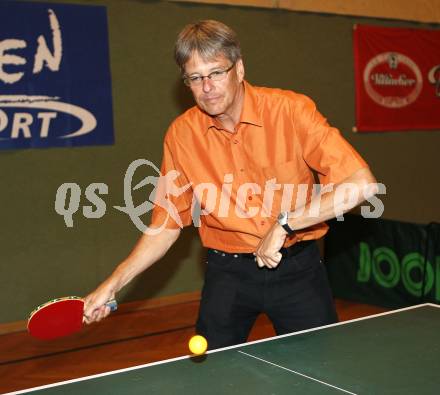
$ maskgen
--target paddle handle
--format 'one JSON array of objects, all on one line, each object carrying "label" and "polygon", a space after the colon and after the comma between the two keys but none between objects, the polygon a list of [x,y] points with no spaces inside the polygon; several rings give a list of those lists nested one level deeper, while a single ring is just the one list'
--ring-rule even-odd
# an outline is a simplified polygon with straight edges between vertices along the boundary
[{"label": "paddle handle", "polygon": [[118,304],[116,300],[114,299],[112,299],[108,301],[105,305],[109,307],[111,312],[113,312],[117,310],[118,306]]}]

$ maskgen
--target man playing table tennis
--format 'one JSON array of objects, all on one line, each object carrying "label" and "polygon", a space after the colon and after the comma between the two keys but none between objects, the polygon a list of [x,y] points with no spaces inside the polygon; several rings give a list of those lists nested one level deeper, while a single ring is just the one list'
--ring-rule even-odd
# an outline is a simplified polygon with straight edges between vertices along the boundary
[{"label": "man playing table tennis", "polygon": [[[169,185],[159,186],[178,216],[171,214],[162,203],[154,208],[150,228],[158,232],[145,232],[131,253],[99,287],[85,298],[84,316],[87,323],[100,320],[109,314],[109,308],[104,305],[126,284],[161,258],[179,237],[181,226],[197,225],[203,245],[208,248],[206,273],[196,331],[207,339],[210,349],[245,342],[257,315],[264,311],[271,320],[278,335],[332,323],[337,320],[331,293],[316,242],[328,229],[324,221],[349,210],[377,192],[375,180],[366,163],[317,110],[312,100],[303,95],[284,90],[254,87],[244,80],[245,70],[236,34],[227,26],[217,21],[205,20],[185,27],[178,37],[175,48],[175,59],[181,70],[184,82],[190,89],[197,104],[173,121],[165,137],[161,174],[177,171],[175,183],[184,193],[165,193]],[[313,195],[314,173],[325,188]],[[347,185],[358,192],[350,195]]]}]

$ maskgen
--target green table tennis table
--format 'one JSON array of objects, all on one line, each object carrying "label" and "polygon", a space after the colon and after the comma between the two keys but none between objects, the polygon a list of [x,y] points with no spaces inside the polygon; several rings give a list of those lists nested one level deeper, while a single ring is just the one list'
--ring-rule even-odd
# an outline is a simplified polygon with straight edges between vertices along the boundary
[{"label": "green table tennis table", "polygon": [[9,393],[14,394],[32,393],[48,395],[53,394],[107,395],[162,394],[166,395],[179,394],[262,394],[266,395],[291,394],[394,394],[403,395],[440,394],[440,306],[432,304],[423,304],[377,315],[227,348],[211,351],[199,358],[184,357],[143,365],[35,388]]}]

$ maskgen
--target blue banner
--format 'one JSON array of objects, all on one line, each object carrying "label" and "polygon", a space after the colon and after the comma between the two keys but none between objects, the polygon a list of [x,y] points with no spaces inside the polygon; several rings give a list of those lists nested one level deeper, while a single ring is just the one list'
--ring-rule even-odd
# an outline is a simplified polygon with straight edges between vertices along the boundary
[{"label": "blue banner", "polygon": [[47,3],[33,3],[10,1],[1,1],[0,6],[0,149],[29,148],[40,148],[62,146],[106,145],[114,143],[110,66],[109,59],[107,17],[105,7]]}]

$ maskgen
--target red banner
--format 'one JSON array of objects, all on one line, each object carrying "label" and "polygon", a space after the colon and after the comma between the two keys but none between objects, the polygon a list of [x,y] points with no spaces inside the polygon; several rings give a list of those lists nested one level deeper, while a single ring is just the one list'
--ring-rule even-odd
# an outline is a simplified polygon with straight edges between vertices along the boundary
[{"label": "red banner", "polygon": [[356,25],[354,29],[354,50],[356,93],[356,127],[358,131],[420,130],[427,129],[440,129],[440,30],[433,30],[411,29]]}]

